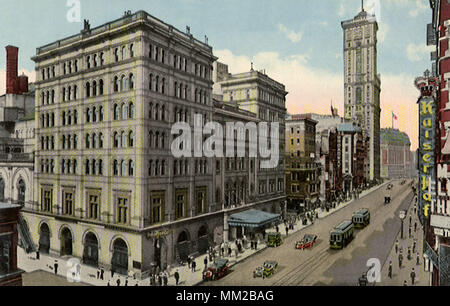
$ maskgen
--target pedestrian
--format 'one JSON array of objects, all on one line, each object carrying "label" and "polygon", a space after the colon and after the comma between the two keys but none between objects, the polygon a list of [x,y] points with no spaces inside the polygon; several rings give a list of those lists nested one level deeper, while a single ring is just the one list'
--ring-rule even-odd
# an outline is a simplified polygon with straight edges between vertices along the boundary
[{"label": "pedestrian", "polygon": [[117,286],[120,286],[120,278],[118,278],[116,282]]},{"label": "pedestrian", "polygon": [[401,252],[398,257],[399,264],[399,268],[403,268],[402,267],[403,256]]},{"label": "pedestrian", "polygon": [[395,247],[395,251],[397,255],[398,252],[398,240],[396,240]]},{"label": "pedestrian", "polygon": [[162,286],[163,284],[163,276],[161,271],[159,275],[158,273],[158,280],[159,286]]},{"label": "pedestrian", "polygon": [[192,265],[192,272],[195,272],[196,268],[196,264],[195,260],[192,260],[191,267]]},{"label": "pedestrian", "polygon": [[58,262],[59,261],[55,260],[54,265],[54,271],[55,275],[57,275],[58,267]]},{"label": "pedestrian", "polygon": [[100,279],[103,280],[104,280],[104,270],[105,269],[101,268],[100,273]]},{"label": "pedestrian", "polygon": [[289,227],[288,229],[287,225],[285,229],[286,233],[286,236],[288,236]]},{"label": "pedestrian", "polygon": [[223,257],[225,253],[224,251],[224,247],[222,245],[221,248],[221,256]]},{"label": "pedestrian", "polygon": [[208,259],[206,256],[204,260],[205,270],[207,269]]},{"label": "pedestrian", "polygon": [[188,268],[191,268],[191,258],[189,255],[187,258]]},{"label": "pedestrian", "polygon": [[108,286],[110,286],[110,280],[108,280],[107,285]]},{"label": "pedestrian", "polygon": [[100,279],[100,268],[98,268],[97,271],[97,279]]},{"label": "pedestrian", "polygon": [[36,259],[39,260],[40,260],[40,253],[38,249],[36,252]]},{"label": "pedestrian", "polygon": [[258,240],[255,240],[254,245],[254,249],[257,250],[257,248]]},{"label": "pedestrian", "polygon": [[410,274],[411,280],[411,284],[414,285],[416,275],[413,267],[412,270]]},{"label": "pedestrian", "polygon": [[390,261],[388,271],[388,277],[392,279],[392,261]]},{"label": "pedestrian", "polygon": [[166,271],[163,276],[164,286],[167,286],[168,284],[168,275]]},{"label": "pedestrian", "polygon": [[414,226],[414,232],[416,232],[417,228],[417,221],[415,221]]},{"label": "pedestrian", "polygon": [[251,250],[255,249],[254,248],[254,242],[255,241],[251,240]]},{"label": "pedestrian", "polygon": [[174,274],[174,277],[176,282],[176,286],[178,286],[180,277],[178,270],[179,269],[177,269]]},{"label": "pedestrian", "polygon": [[125,281],[125,282],[124,286],[128,286],[128,276]]}]

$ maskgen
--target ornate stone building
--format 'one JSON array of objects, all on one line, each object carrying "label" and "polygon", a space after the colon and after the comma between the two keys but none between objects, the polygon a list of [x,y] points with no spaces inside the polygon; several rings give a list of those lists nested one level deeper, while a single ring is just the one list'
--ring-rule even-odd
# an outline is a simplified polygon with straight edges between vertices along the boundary
[{"label": "ornate stone building", "polygon": [[386,179],[393,179],[410,177],[412,165],[412,154],[410,150],[411,143],[407,134],[396,129],[387,128],[381,130],[380,138],[381,140],[381,178]]},{"label": "ornate stone building", "polygon": [[[213,56],[212,47],[194,38],[189,32],[182,32],[143,11],[133,14],[128,12],[120,19],[92,29],[87,20],[81,33],[38,48],[34,57],[37,72],[36,91],[36,167],[34,175],[35,201],[24,208],[24,215],[29,225],[34,242],[44,254],[77,256],[92,266],[100,265],[124,274],[131,270],[140,275],[157,265],[163,267],[200,250],[200,239],[209,239],[216,220],[209,215],[221,209],[214,197],[213,159],[174,158],[171,153],[171,142],[177,135],[171,135],[172,123],[185,122],[192,126],[195,114],[201,114],[204,119],[211,120],[213,109],[211,97]],[[198,162],[203,166],[201,172],[197,172]]]},{"label": "ornate stone building", "polygon": [[360,125],[364,133],[364,137],[370,137],[369,156],[365,166],[367,179],[372,180],[380,178],[380,115],[381,111],[380,106],[380,97],[381,85],[380,76],[377,72],[377,37],[378,25],[375,16],[369,14],[362,8],[361,12],[352,19],[342,22],[342,26],[344,33],[343,45],[344,57],[344,118],[349,119]]}]

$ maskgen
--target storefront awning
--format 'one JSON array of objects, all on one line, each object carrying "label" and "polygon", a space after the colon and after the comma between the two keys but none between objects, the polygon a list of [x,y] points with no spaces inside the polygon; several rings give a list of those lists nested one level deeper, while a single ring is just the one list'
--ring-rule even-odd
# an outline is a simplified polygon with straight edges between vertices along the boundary
[{"label": "storefront awning", "polygon": [[231,215],[228,219],[228,223],[230,227],[243,227],[256,228],[279,221],[281,215],[277,214],[274,214],[252,209],[247,211],[242,212]]}]

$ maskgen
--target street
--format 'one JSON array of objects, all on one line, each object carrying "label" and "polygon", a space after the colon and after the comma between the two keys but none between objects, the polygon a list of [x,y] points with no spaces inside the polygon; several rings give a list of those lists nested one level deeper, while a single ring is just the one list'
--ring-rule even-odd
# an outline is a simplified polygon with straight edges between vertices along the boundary
[{"label": "street", "polygon": [[[392,193],[393,198],[390,204],[384,205],[385,186],[357,200],[353,203],[316,222],[307,228],[288,236],[280,247],[267,249],[233,266],[229,274],[220,280],[203,284],[209,286],[246,286],[251,285],[266,286],[327,285],[357,285],[359,277],[370,268],[365,265],[370,258],[377,258],[383,267],[398,234],[400,221],[398,217],[399,210],[408,208],[414,196],[409,185],[410,181],[403,185],[399,181],[395,181]],[[355,230],[355,238],[344,250],[329,250],[329,232],[343,220],[351,220],[352,213],[360,208],[369,208],[371,215],[371,223],[365,228],[361,230]],[[253,278],[253,272],[256,267],[261,266],[267,260],[278,260],[279,266],[274,275],[267,279]],[[303,251],[294,249],[295,242],[301,239],[307,233],[318,235],[318,240],[313,249]],[[395,285],[402,285],[403,282]]]}]

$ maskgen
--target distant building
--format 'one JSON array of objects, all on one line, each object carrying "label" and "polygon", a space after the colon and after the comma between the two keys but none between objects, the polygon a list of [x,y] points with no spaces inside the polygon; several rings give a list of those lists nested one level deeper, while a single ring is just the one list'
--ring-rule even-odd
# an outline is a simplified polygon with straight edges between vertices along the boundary
[{"label": "distant building", "polygon": [[393,179],[410,177],[413,164],[412,155],[410,148],[411,143],[409,137],[406,133],[400,131],[397,129],[388,128],[384,129],[381,129],[380,137],[381,159],[381,178],[386,179]]},{"label": "distant building", "polygon": [[316,160],[316,129],[317,121],[313,120],[302,114],[300,115],[292,115],[286,121],[286,191],[288,210],[300,212],[314,208],[319,199],[320,195],[319,166]]},{"label": "distant building", "polygon": [[380,76],[377,72],[377,38],[378,24],[375,16],[367,13],[362,6],[362,10],[353,19],[342,22],[342,28],[344,32],[344,37],[343,41],[344,51],[344,118],[352,120],[362,128],[364,134],[364,138],[369,137],[370,141],[368,162],[365,166],[369,180],[375,180],[380,178],[380,157],[379,153],[380,149],[380,116],[381,112],[380,103],[381,82]]}]

